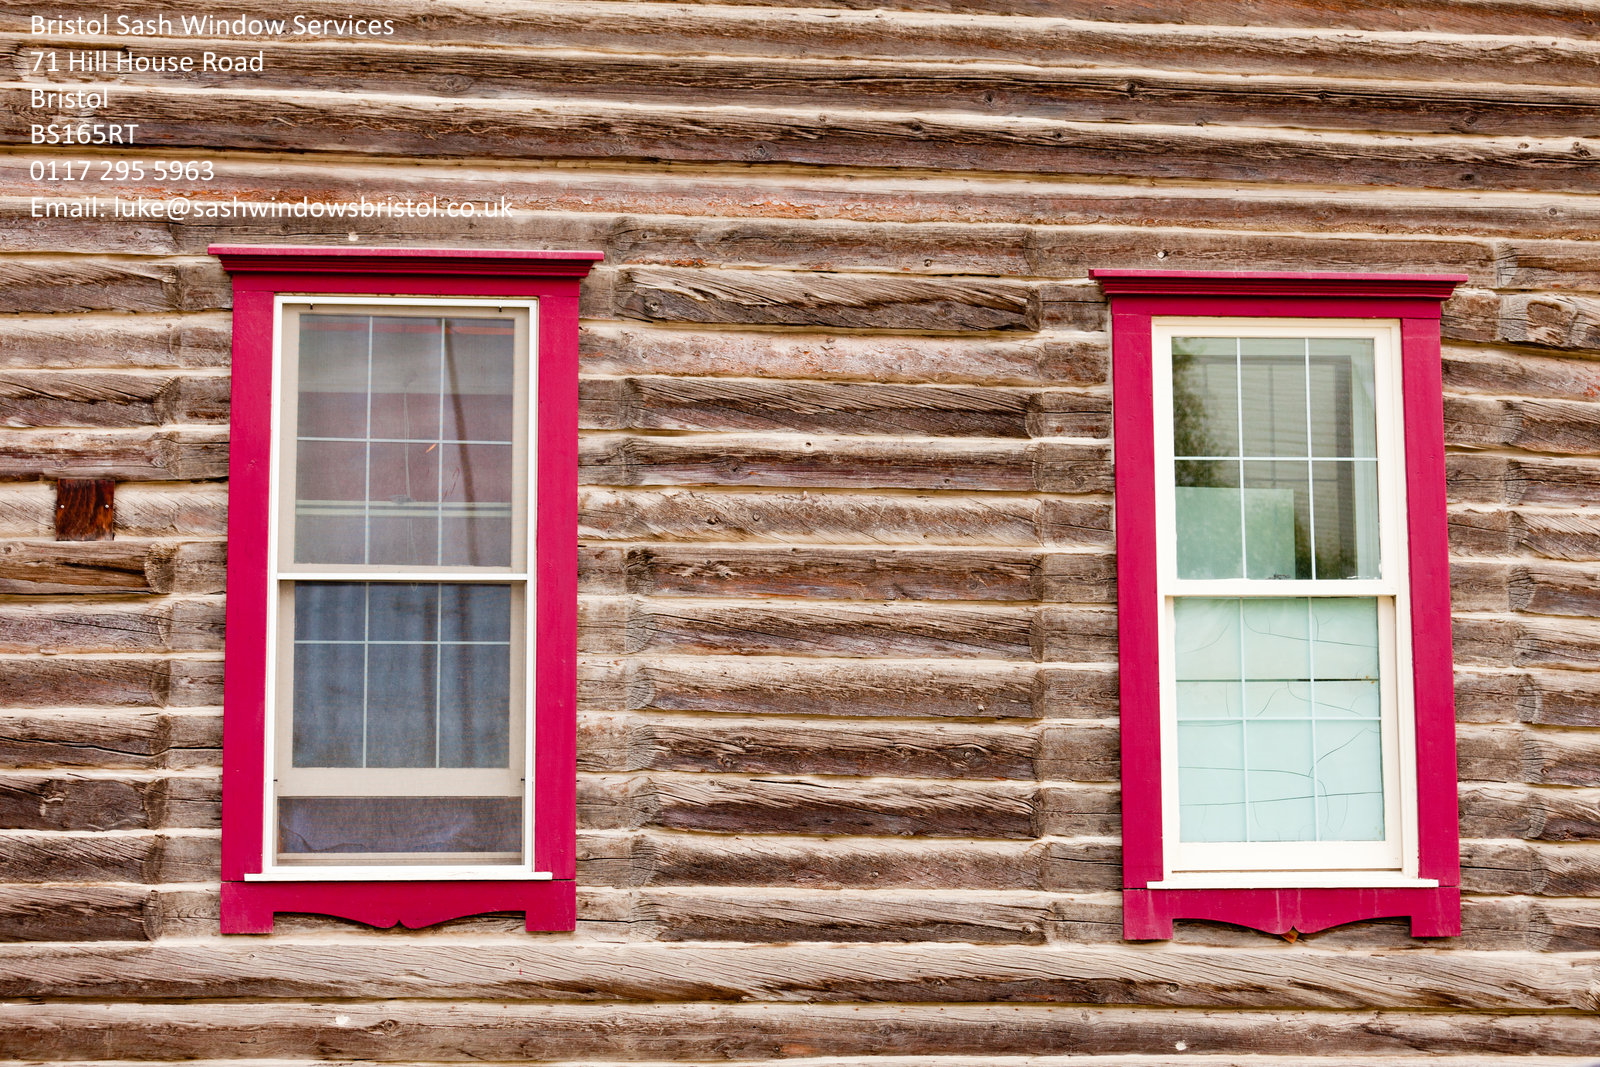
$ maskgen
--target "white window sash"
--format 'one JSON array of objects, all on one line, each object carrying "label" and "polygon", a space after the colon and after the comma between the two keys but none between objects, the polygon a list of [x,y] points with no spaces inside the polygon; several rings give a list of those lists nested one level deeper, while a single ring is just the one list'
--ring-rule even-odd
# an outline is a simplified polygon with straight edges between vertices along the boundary
[{"label": "white window sash", "polygon": [[[1156,498],[1161,764],[1164,877],[1155,887],[1175,888],[1416,884],[1416,795],[1414,726],[1411,720],[1410,622],[1405,529],[1404,445],[1399,324],[1392,320],[1159,317],[1152,321],[1153,411]],[[1379,604],[1381,712],[1385,840],[1372,842],[1184,842],[1180,839],[1174,605],[1179,598],[1369,598]],[[1374,341],[1378,484],[1378,545],[1381,577],[1373,579],[1181,579],[1177,577],[1171,343],[1176,336],[1370,338]]]}]

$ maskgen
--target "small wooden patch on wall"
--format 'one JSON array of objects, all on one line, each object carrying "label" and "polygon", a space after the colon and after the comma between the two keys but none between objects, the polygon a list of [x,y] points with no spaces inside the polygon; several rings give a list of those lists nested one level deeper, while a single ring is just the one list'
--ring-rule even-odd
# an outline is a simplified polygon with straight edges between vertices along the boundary
[{"label": "small wooden patch on wall", "polygon": [[113,538],[114,504],[115,481],[110,479],[60,479],[57,483],[57,497],[55,513],[55,540],[60,541],[86,541],[109,540]]}]

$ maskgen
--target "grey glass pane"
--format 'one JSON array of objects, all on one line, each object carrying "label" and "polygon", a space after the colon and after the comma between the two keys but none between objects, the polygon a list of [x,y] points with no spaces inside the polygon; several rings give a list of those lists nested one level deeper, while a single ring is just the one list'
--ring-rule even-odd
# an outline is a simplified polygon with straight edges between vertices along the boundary
[{"label": "grey glass pane", "polygon": [[441,586],[442,622],[441,639],[447,641],[510,641],[511,591],[507,585],[446,584]]},{"label": "grey glass pane", "polygon": [[369,639],[373,641],[433,642],[438,639],[440,609],[440,586],[436,583],[385,583],[365,583],[369,591]]},{"label": "grey glass pane", "polygon": [[437,646],[416,644],[376,644],[368,646],[367,742],[366,767],[419,768],[436,766],[436,680]]},{"label": "grey glass pane", "polygon": [[299,365],[299,422],[296,447],[295,560],[304,563],[358,563],[400,566],[511,566],[513,526],[516,369],[515,325],[508,319],[434,318],[404,316],[325,316],[302,314]]},{"label": "grey glass pane", "polygon": [[1304,458],[1308,457],[1306,351],[1303,338],[1240,338],[1241,417],[1244,456],[1257,457],[1291,457]]},{"label": "grey glass pane", "polygon": [[1237,341],[1231,338],[1178,337],[1172,341],[1173,365],[1172,369],[1174,454],[1178,456],[1238,456],[1238,420]]},{"label": "grey glass pane", "polygon": [[1376,431],[1374,345],[1372,338],[1322,338],[1309,340],[1311,406],[1312,456],[1335,458],[1376,456]]},{"label": "grey glass pane", "polygon": [[444,342],[446,397],[444,408],[445,430],[447,439],[511,441],[515,379],[515,325],[507,319],[452,318],[446,320]]},{"label": "grey glass pane", "polygon": [[1242,466],[1247,508],[1245,533],[1246,577],[1256,579],[1311,579],[1309,464],[1304,460],[1245,461]]},{"label": "grey glass pane", "polygon": [[1176,677],[1181,680],[1236,680],[1241,678],[1239,633],[1240,603],[1237,599],[1181,598],[1174,603]]},{"label": "grey glass pane", "polygon": [[513,706],[511,698],[511,587],[457,583],[343,582],[296,582],[294,624],[296,639],[294,727],[296,766],[445,767],[509,767]]},{"label": "grey glass pane", "polygon": [[294,650],[293,667],[292,763],[296,767],[360,767],[363,761],[364,647],[361,643],[297,643]]},{"label": "grey glass pane", "polygon": [[440,670],[439,767],[508,767],[511,707],[509,646],[497,644],[447,644],[440,647]]},{"label": "grey glass pane", "polygon": [[1180,723],[1178,729],[1180,834],[1183,841],[1206,842],[1245,841],[1245,785],[1243,739],[1243,724],[1236,722],[1189,722]]},{"label": "grey glass pane", "polygon": [[1377,721],[1332,722],[1320,720],[1317,724],[1317,762],[1318,836],[1320,840],[1367,841],[1384,839],[1384,823],[1381,736]]},{"label": "grey glass pane", "polygon": [[1248,598],[1242,600],[1243,630],[1241,645],[1242,677],[1248,679],[1305,679],[1310,677],[1308,600],[1304,598]]},{"label": "grey glass pane", "polygon": [[368,584],[349,582],[310,582],[296,584],[294,588],[294,636],[296,641],[363,641],[366,635],[366,605]]},{"label": "grey glass pane", "polygon": [[303,437],[364,437],[367,415],[370,320],[364,315],[301,314],[299,321],[299,350],[297,412],[298,434]]},{"label": "grey glass pane", "polygon": [[[279,852],[290,857],[323,854],[402,853],[456,854],[467,853],[520,853],[522,837],[522,799],[513,797],[419,797],[413,798],[285,797],[278,800]],[[496,862],[517,862],[510,857]]]},{"label": "grey glass pane", "polygon": [[444,381],[441,364],[443,341],[442,323],[440,319],[400,316],[373,316],[372,321],[371,414],[370,431],[373,438],[430,442],[438,440],[442,405],[441,393]]},{"label": "grey glass pane", "polygon": [[1255,720],[1245,724],[1249,767],[1247,773],[1249,841],[1316,841],[1316,810],[1313,779],[1313,725],[1304,721]]},{"label": "grey glass pane", "polygon": [[1319,579],[1380,578],[1379,557],[1377,464],[1375,460],[1319,461],[1312,462],[1315,542],[1315,576]]}]

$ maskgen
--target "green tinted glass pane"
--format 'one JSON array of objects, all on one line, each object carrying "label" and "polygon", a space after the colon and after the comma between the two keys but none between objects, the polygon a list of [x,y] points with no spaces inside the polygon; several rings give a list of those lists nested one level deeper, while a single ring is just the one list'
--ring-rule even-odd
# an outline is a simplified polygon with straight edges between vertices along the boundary
[{"label": "green tinted glass pane", "polygon": [[1243,724],[1238,722],[1183,722],[1178,727],[1179,762],[1180,830],[1182,840],[1202,842],[1244,841],[1246,811],[1243,736]]},{"label": "green tinted glass pane", "polygon": [[1305,458],[1309,456],[1307,432],[1308,406],[1305,338],[1240,338],[1241,419],[1244,456]]},{"label": "green tinted glass pane", "polygon": [[1174,449],[1175,456],[1238,456],[1238,421],[1237,340],[1232,338],[1178,337],[1172,342],[1173,364],[1172,368]]},{"label": "green tinted glass pane", "polygon": [[1381,840],[1384,836],[1383,783],[1377,601],[1372,598],[1180,598],[1174,602],[1178,732],[1179,796],[1183,841],[1253,841]]}]

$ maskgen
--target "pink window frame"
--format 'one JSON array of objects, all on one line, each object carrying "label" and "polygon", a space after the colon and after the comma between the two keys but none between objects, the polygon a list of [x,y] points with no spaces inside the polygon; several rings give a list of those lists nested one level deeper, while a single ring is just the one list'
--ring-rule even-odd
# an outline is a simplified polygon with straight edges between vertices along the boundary
[{"label": "pink window frame", "polygon": [[[575,924],[575,737],[578,297],[580,281],[604,254],[592,251],[250,247],[218,246],[208,249],[232,276],[234,297],[223,759],[221,932],[268,933],[278,912],[338,916],[375,926],[420,927],[459,917],[502,911],[523,912],[527,930],[571,930]],[[248,881],[263,866],[266,775],[262,742],[267,723],[268,502],[274,462],[271,446],[275,296],[286,294],[440,298],[536,298],[539,302],[537,342],[537,508],[534,549],[537,690],[532,716],[535,768],[533,866],[552,880]]]},{"label": "pink window frame", "polygon": [[[1311,932],[1367,918],[1408,917],[1414,937],[1450,936],[1460,934],[1460,878],[1440,340],[1441,303],[1466,276],[1250,272],[1102,270],[1090,271],[1110,299],[1113,367],[1124,876],[1124,938],[1134,940],[1171,938],[1176,918],[1220,921],[1278,934]],[[1437,887],[1365,888],[1149,888],[1164,877],[1161,774],[1155,448],[1153,413],[1153,317],[1394,319],[1400,322],[1416,758],[1418,878],[1437,880]]]}]

